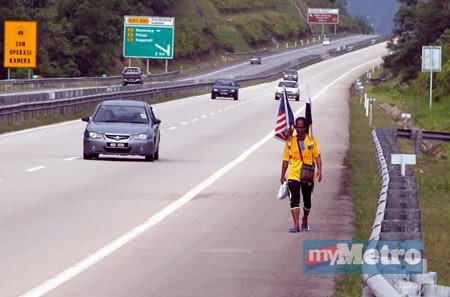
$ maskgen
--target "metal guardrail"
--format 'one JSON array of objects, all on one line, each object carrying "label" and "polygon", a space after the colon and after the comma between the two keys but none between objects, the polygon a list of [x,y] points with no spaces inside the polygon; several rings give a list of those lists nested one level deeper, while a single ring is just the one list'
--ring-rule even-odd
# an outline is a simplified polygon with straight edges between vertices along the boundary
[{"label": "metal guardrail", "polygon": [[[124,91],[105,93],[80,97],[51,100],[13,104],[5,106],[0,106],[0,125],[8,125],[39,119],[44,117],[78,112],[88,107],[92,108],[99,102],[105,100],[125,98],[139,100],[145,100],[162,97],[171,96],[188,91],[210,91],[213,80],[193,80],[193,81],[174,82],[167,86],[161,86],[148,88],[134,89],[131,91]],[[255,82],[265,80],[274,76],[289,68],[304,66],[321,60],[320,55],[311,55],[294,60],[293,62],[285,63],[273,69],[268,73],[263,73],[257,76],[236,78],[237,81],[242,83],[249,82]]]},{"label": "metal guardrail", "polygon": [[[405,171],[405,176],[401,176],[399,166],[394,167],[391,163],[391,154],[400,152],[395,140],[399,135],[397,129],[383,128],[376,128],[372,133],[374,145],[377,157],[379,173],[382,182],[376,216],[369,240],[422,240],[421,215],[417,193],[417,186],[416,179],[408,167]],[[449,296],[450,288],[436,285],[437,281],[437,273],[425,271],[421,274],[385,274],[363,275],[366,287],[363,288],[363,296],[390,297],[411,296],[438,297]],[[407,134],[408,130],[400,129],[400,135]]]},{"label": "metal guardrail", "polygon": [[[87,77],[65,78],[49,78],[27,79],[4,80],[0,80],[0,85],[2,85],[8,90],[31,90],[46,87],[82,87],[87,85],[85,84],[90,84],[94,86],[109,86],[113,84],[122,84],[122,76],[110,76],[108,77]],[[177,76],[181,71],[173,71],[171,72],[156,74],[143,74],[143,80],[146,82],[151,82],[166,78],[171,78]]]},{"label": "metal guardrail", "polygon": [[335,56],[340,55],[356,50],[378,43],[384,42],[390,39],[389,37],[385,37],[381,36],[383,37],[374,37],[373,39],[361,41],[356,43],[345,46],[337,47],[339,48],[329,50],[328,53],[331,56]]},{"label": "metal guardrail", "polygon": [[397,137],[403,138],[412,139],[414,138],[414,134],[420,133],[421,134],[420,138],[424,139],[428,139],[446,141],[450,141],[450,133],[446,132],[429,131],[423,130],[400,129],[397,129]]}]

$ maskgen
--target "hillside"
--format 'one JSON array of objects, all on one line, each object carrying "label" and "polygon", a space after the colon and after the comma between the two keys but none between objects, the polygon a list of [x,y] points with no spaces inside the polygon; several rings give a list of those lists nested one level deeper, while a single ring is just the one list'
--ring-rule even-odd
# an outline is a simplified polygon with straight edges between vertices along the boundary
[{"label": "hillside", "polygon": [[[213,56],[222,55],[227,52],[251,51],[280,42],[299,40],[311,35],[311,30],[304,18],[308,7],[340,7],[340,24],[337,28],[338,32],[348,31],[360,32],[362,25],[347,16],[344,6],[345,0],[172,0],[49,0],[33,1],[26,4],[20,0],[1,1],[0,10],[0,31],[3,31],[3,20],[38,20],[38,68],[34,69],[34,73],[46,77],[69,77],[106,75],[117,75],[127,62],[122,56],[123,26],[123,15],[170,16],[175,18],[175,55],[170,66],[181,65],[198,60],[208,60]],[[12,78],[26,78],[27,70],[12,70]],[[161,60],[150,60],[151,67],[163,65]],[[0,56],[3,56],[3,42],[4,34],[0,34]],[[6,69],[0,67],[0,79],[6,79]],[[146,62],[142,59],[132,62],[142,65]]]}]

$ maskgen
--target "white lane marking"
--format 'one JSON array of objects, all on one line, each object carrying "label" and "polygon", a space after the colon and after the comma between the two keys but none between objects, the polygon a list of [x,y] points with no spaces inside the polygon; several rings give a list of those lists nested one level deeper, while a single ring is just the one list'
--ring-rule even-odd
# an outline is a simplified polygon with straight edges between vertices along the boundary
[{"label": "white lane marking", "polygon": [[221,110],[216,111],[219,113],[220,113],[223,111]]},{"label": "white lane marking", "polygon": [[0,179],[0,183],[1,183],[5,180],[2,179]]},{"label": "white lane marking", "polygon": [[30,168],[25,171],[27,172],[33,172],[46,168],[46,166],[35,166],[37,167]]},{"label": "white lane marking", "polygon": [[[61,272],[21,295],[21,297],[38,297],[42,296],[66,282],[108,256],[132,240],[151,228],[191,200],[197,195],[208,187],[229,171],[245,160],[249,156],[268,141],[273,138],[273,131],[253,145],[232,161],[217,171],[181,197],[150,217],[142,224],[135,227],[129,231],[72,266]],[[350,73],[359,68],[380,60],[379,58],[360,65],[348,71],[330,83],[311,99],[313,101],[338,81]],[[294,114],[297,115],[305,109],[305,105],[297,111]]]},{"label": "white lane marking", "polygon": [[183,125],[187,125],[189,123],[187,122],[182,122],[179,124]]},{"label": "white lane marking", "polygon": [[73,157],[69,157],[64,159],[64,161],[71,161],[81,158],[77,156]]},{"label": "white lane marking", "polygon": [[210,115],[214,115],[215,113],[214,112],[210,112]]},{"label": "white lane marking", "polygon": [[174,126],[170,127],[169,126],[168,130],[173,130],[177,128]]},{"label": "white lane marking", "polygon": [[192,122],[198,121],[198,118],[194,118],[193,120],[192,118]]},{"label": "white lane marking", "polygon": [[200,117],[204,118],[207,118],[207,115],[203,115]]},{"label": "white lane marking", "polygon": [[230,108],[226,107],[225,106],[224,110],[228,110]]},{"label": "white lane marking", "polygon": [[80,122],[80,120],[72,120],[74,121],[69,121],[61,123],[43,126],[29,129],[13,132],[8,133],[0,134],[0,138],[8,137],[13,136],[19,135],[36,131],[43,130],[48,128],[57,127],[63,126],[71,124],[78,122]]}]

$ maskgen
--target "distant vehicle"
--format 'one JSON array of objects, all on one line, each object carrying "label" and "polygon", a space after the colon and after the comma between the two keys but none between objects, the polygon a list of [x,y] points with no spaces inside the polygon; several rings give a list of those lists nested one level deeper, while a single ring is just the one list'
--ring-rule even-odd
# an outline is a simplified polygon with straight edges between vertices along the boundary
[{"label": "distant vehicle", "polygon": [[279,100],[283,95],[283,87],[286,91],[287,96],[289,100],[289,98],[293,98],[297,101],[301,100],[300,99],[300,89],[298,83],[294,81],[288,81],[284,80],[279,82],[278,86],[276,87],[275,96],[275,100]]},{"label": "distant vehicle", "polygon": [[122,76],[123,86],[125,86],[128,84],[143,84],[143,81],[141,69],[138,67],[126,67],[123,69]]},{"label": "distant vehicle", "polygon": [[211,99],[216,99],[216,97],[231,97],[235,100],[238,100],[239,86],[239,85],[235,80],[231,79],[217,79],[214,83],[212,87],[211,95]]},{"label": "distant vehicle", "polygon": [[253,64],[257,64],[261,65],[261,57],[257,56],[259,57],[254,56],[256,57],[252,57],[250,60],[250,64],[253,65]]},{"label": "distant vehicle", "polygon": [[86,159],[98,158],[100,154],[113,155],[133,155],[144,156],[147,161],[159,160],[160,127],[161,121],[155,117],[151,106],[145,102],[130,100],[106,100],[98,105],[92,117],[83,117],[82,121],[88,122],[84,132],[83,149],[83,158]]},{"label": "distant vehicle", "polygon": [[330,40],[328,38],[324,38],[322,44],[327,46],[330,45]]},{"label": "distant vehicle", "polygon": [[283,74],[283,79],[286,80],[294,81],[298,82],[298,74],[297,70],[293,69],[287,69]]}]

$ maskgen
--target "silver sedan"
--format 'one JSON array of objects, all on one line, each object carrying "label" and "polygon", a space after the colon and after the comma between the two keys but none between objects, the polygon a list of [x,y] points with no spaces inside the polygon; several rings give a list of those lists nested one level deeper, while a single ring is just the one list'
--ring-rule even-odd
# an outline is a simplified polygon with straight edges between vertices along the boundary
[{"label": "silver sedan", "polygon": [[160,130],[159,128],[161,121],[156,118],[150,105],[144,102],[129,100],[108,100],[98,104],[92,117],[83,117],[82,120],[88,123],[84,132],[83,151],[83,158],[86,159],[98,158],[100,154],[107,155],[133,155],[144,156],[146,161],[151,161],[159,159]]}]

